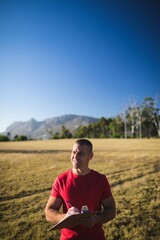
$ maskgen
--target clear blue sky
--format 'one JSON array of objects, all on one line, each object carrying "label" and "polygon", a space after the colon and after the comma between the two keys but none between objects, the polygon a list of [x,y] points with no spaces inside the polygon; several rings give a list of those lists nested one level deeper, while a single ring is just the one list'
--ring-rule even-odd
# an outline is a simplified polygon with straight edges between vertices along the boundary
[{"label": "clear blue sky", "polygon": [[15,121],[28,121],[31,117],[39,121],[52,117],[59,116],[66,114],[74,114],[91,116],[96,117],[113,117],[120,113],[122,107],[127,103],[130,98],[136,99],[140,104],[146,96],[155,97],[160,91],[160,2],[155,0],[125,0],[95,0],[62,0],[27,0],[0,0],[0,132],[4,131],[9,125]]}]

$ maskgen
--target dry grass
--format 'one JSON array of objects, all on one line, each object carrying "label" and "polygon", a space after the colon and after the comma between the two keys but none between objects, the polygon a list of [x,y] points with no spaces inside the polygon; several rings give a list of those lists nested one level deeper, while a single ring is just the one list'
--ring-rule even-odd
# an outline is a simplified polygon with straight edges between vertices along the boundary
[{"label": "dry grass", "polygon": [[[151,150],[152,152],[158,150],[157,148],[160,144],[160,140],[158,139],[128,139],[130,140],[122,139],[91,139],[92,142],[94,146],[94,150],[111,151],[117,151],[116,152],[121,150],[124,151],[124,150],[128,151],[133,150],[131,151],[137,150],[135,151]],[[72,144],[74,143],[74,139],[64,139],[60,140],[53,140],[39,141],[9,142],[0,142],[0,151],[5,150],[26,150],[31,151],[38,150],[36,151],[51,150],[69,150],[69,152],[72,148]]]},{"label": "dry grass", "polygon": [[[5,240],[15,239],[32,240],[48,240],[52,239],[59,240],[59,231],[53,232],[48,232],[50,224],[46,222],[44,215],[44,208],[50,192],[51,186],[57,174],[67,170],[70,166],[70,153],[74,139],[68,140],[34,141],[26,142],[16,142],[0,143],[0,164],[1,168],[0,193],[0,210],[1,224],[0,239]],[[159,175],[160,165],[160,139],[129,140],[103,139],[93,139],[94,149],[94,157],[90,164],[91,167],[105,174],[109,179],[116,202],[117,206],[117,217],[111,222],[104,225],[105,232],[109,240],[118,240],[122,239],[131,240],[158,240],[160,233],[159,218],[160,214],[159,210],[160,200],[159,195],[160,191],[159,187],[160,173]]]}]

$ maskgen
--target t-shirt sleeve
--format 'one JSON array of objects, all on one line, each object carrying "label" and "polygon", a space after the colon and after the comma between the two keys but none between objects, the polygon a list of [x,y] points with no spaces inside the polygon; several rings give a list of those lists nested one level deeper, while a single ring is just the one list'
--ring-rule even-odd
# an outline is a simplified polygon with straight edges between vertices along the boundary
[{"label": "t-shirt sleeve", "polygon": [[52,186],[52,187],[51,191],[50,196],[57,198],[61,198],[60,191],[60,185],[59,178],[57,177]]},{"label": "t-shirt sleeve", "polygon": [[104,178],[103,185],[102,196],[102,200],[108,198],[112,197],[112,193],[111,190],[110,185],[105,175]]}]

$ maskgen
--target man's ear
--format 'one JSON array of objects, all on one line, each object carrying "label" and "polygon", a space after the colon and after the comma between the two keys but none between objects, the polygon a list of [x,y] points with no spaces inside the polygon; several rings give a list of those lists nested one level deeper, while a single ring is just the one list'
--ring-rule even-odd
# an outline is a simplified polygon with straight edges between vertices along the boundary
[{"label": "man's ear", "polygon": [[90,155],[90,161],[93,157],[93,151]]}]

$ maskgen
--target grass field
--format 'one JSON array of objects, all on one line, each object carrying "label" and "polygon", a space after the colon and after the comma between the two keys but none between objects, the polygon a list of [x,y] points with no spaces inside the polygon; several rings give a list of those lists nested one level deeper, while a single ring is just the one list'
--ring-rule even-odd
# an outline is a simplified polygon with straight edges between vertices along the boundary
[{"label": "grass field", "polygon": [[[1,221],[0,228],[0,240],[59,240],[60,231],[48,232],[51,224],[46,222],[44,214],[44,208],[49,196],[51,187],[54,180],[57,175],[71,167],[70,160],[70,153],[74,139],[68,140],[33,141],[21,142],[12,142],[0,143],[0,171],[1,175],[0,182],[0,215]],[[115,219],[109,223],[104,224],[105,233],[109,240],[158,240],[160,235],[160,143],[160,139],[141,139],[137,140],[105,139],[93,139],[94,149],[94,158],[90,163],[90,167],[106,175],[111,185],[117,208],[117,215]]]}]

